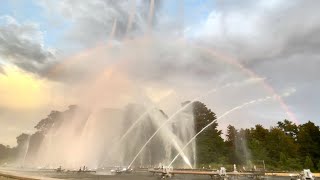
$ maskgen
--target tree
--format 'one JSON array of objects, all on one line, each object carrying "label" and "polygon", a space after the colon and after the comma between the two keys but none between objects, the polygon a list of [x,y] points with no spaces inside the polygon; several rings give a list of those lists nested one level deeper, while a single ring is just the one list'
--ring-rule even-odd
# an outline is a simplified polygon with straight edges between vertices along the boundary
[{"label": "tree", "polygon": [[287,160],[287,159],[286,155],[282,152],[280,152],[280,163],[283,167],[286,166]]},{"label": "tree", "polygon": [[299,126],[299,131],[297,137],[297,141],[299,144],[299,148],[300,156],[304,157],[308,156],[314,161],[313,165],[314,164],[320,160],[320,131],[318,126],[317,126],[312,122],[308,121],[308,122]]},{"label": "tree", "polygon": [[265,143],[266,141],[266,139],[269,133],[268,129],[265,129],[262,125],[258,124],[254,126],[256,127],[251,129],[252,135],[252,137],[262,143]]},{"label": "tree", "polygon": [[25,146],[23,145],[27,142],[30,135],[23,133],[21,134],[17,137],[16,136],[17,144],[18,149],[19,148],[23,146]]},{"label": "tree", "polygon": [[306,159],[304,164],[304,168],[310,169],[313,170],[314,169],[314,165],[311,158],[309,157],[311,156],[306,156]]},{"label": "tree", "polygon": [[[200,134],[198,136],[196,139],[197,153],[197,163],[200,164],[207,164],[220,161],[218,159],[224,156],[225,148],[223,139],[221,137],[221,131],[217,130],[217,122],[215,122]],[[195,128],[195,132],[197,133],[202,130],[205,126],[212,122],[216,120],[216,114],[206,107],[206,105],[198,101],[197,101],[193,103],[193,109]]]},{"label": "tree", "polygon": [[290,136],[294,139],[296,140],[297,135],[298,131],[298,126],[292,122],[288,120],[285,119],[283,122],[280,121],[277,123],[279,128],[286,134]]},{"label": "tree", "polygon": [[47,117],[47,118],[40,120],[34,128],[41,132],[46,133],[59,121],[57,120],[60,120],[62,116],[62,112],[56,111],[51,111],[51,112]]},{"label": "tree", "polygon": [[0,144],[0,165],[10,158],[9,155],[10,157],[10,149],[11,151],[10,147],[6,146],[2,144]]},{"label": "tree", "polygon": [[227,140],[225,141],[231,144],[234,144],[236,137],[236,136],[238,132],[234,126],[230,125],[227,127],[227,136],[226,134]]},{"label": "tree", "polygon": [[238,164],[239,162],[238,158],[237,160],[236,149],[236,137],[238,133],[238,132],[234,126],[229,125],[227,128],[226,143],[226,145],[228,149],[228,154],[229,162],[233,164]]},{"label": "tree", "polygon": [[266,129],[261,125],[259,124],[254,127],[256,128],[251,128],[250,133],[250,137],[248,142],[248,146],[250,147],[253,160],[261,161],[262,160],[269,162],[268,153],[267,148],[266,150],[267,138],[269,134],[269,133],[268,129]]},{"label": "tree", "polygon": [[285,167],[287,171],[288,170],[293,170],[295,171],[303,169],[303,166],[302,166],[299,158],[288,158],[286,162],[287,162]]},{"label": "tree", "polygon": [[[64,120],[71,119],[76,111],[80,108],[79,107],[75,105],[71,105],[68,107],[69,109],[63,112],[57,111],[51,111],[49,115],[46,118],[39,121],[35,127],[38,131],[45,133],[51,129],[54,128],[58,128]],[[88,118],[84,117],[83,119],[87,119]],[[86,115],[90,115],[88,114],[90,113],[86,114]],[[85,114],[83,115],[85,116]]]},{"label": "tree", "polygon": [[294,140],[290,137],[285,134],[280,128],[274,127],[272,128],[271,128],[267,138],[267,142],[265,145],[267,149],[268,153],[268,157],[270,158],[270,163],[276,166],[279,164],[280,157],[280,153],[282,153],[288,158],[297,158],[298,156],[298,147]]}]

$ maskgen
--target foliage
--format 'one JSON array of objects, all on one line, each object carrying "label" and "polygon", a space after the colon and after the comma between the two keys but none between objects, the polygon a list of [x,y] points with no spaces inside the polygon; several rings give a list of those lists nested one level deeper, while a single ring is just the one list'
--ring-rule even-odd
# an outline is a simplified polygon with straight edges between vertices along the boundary
[{"label": "foliage", "polygon": [[9,146],[5,146],[1,144],[0,145],[0,166],[3,162],[4,164],[8,159],[10,155],[10,150],[11,150]]},{"label": "foliage", "polygon": [[[300,170],[303,168],[309,168],[312,170],[319,169],[316,163],[320,161],[319,157],[320,151],[320,132],[319,127],[310,121],[304,124],[298,126],[289,120],[285,120],[282,122],[278,122],[277,126],[266,129],[261,125],[257,125],[253,128],[238,131],[234,126],[228,125],[225,143],[227,148],[228,160],[230,164],[235,163],[241,165],[246,165],[247,163],[242,158],[248,158],[253,162],[257,163],[262,161],[266,163],[267,169],[278,170]],[[239,147],[244,146],[238,143],[241,131],[245,134],[244,138],[246,139],[248,150],[250,156],[239,153]]]},{"label": "foliage", "polygon": [[[193,103],[193,109],[195,128],[196,133],[200,131],[211,122],[212,124],[196,138],[197,154],[197,161],[198,167],[216,168],[217,169],[222,166],[233,168],[233,164],[237,164],[238,167],[245,167],[250,170],[254,164],[258,168],[263,168],[265,164],[267,170],[292,170],[299,171],[303,168],[308,168],[320,171],[320,128],[310,121],[306,123],[298,125],[288,120],[280,121],[276,125],[268,129],[258,124],[251,128],[237,130],[235,126],[229,125],[226,132],[225,141],[222,137],[222,132],[217,128],[218,124],[216,114],[199,101]],[[52,111],[46,118],[41,120],[35,127],[36,131],[33,135],[22,134],[17,137],[17,146],[12,148],[0,144],[0,165],[14,159],[27,141],[30,145],[30,151],[36,153],[39,146],[45,134],[50,130],[58,129],[62,123],[61,122],[71,119],[78,106],[70,106],[69,109],[63,112],[56,111]],[[165,112],[159,111],[165,116]],[[185,102],[184,105],[190,102]],[[77,127],[80,129],[84,127]]]},{"label": "foliage", "polygon": [[311,156],[306,156],[305,163],[304,164],[304,168],[313,170],[314,169],[314,165],[310,157]]},{"label": "foliage", "polygon": [[316,164],[320,159],[320,133],[319,126],[317,126],[312,122],[308,121],[308,122],[299,126],[299,130],[297,138],[297,142],[299,145],[299,153],[301,157],[304,157],[309,156],[313,162],[313,164]]},{"label": "foliage", "polygon": [[[217,122],[215,122],[204,131],[196,138],[197,154],[197,162],[198,164],[202,164],[217,163],[222,160],[224,155],[223,155],[225,151],[225,145],[223,140],[221,137],[222,132],[218,130],[217,127],[218,126]],[[197,101],[193,103],[193,108],[195,127],[195,132],[197,133],[203,129],[206,125],[216,120],[216,114],[206,107],[206,105],[198,101]]]},{"label": "foliage", "polygon": [[278,128],[280,128],[284,133],[285,131],[285,134],[289,135],[296,140],[296,139],[298,132],[298,126],[292,122],[286,119],[282,122],[279,121],[277,124],[278,124]]}]

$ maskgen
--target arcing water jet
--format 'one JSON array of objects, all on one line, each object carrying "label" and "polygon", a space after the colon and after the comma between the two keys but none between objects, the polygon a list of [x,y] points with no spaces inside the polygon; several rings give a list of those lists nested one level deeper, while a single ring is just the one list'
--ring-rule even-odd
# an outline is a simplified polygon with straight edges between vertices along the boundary
[{"label": "arcing water jet", "polygon": [[[188,158],[181,150],[182,144],[178,137],[174,134],[167,128],[163,128],[165,129],[158,128],[157,131],[163,130],[161,131],[163,132],[159,134],[162,136],[162,139],[166,139],[172,143],[172,144],[182,157],[186,164],[191,168],[192,168],[192,166],[189,159]],[[154,116],[150,119],[154,119],[154,121],[153,122],[157,125],[155,126],[159,127],[163,124],[157,120],[161,120],[163,121],[165,119],[162,114],[158,111],[156,111],[150,115]],[[148,143],[146,143],[145,145],[144,143],[143,149],[142,147],[136,156],[135,155],[133,162],[132,160],[128,167],[129,168],[130,168],[136,159],[144,149]],[[157,134],[153,134],[154,137]],[[150,142],[151,140],[152,139],[147,140]]]},{"label": "arcing water jet", "polygon": [[141,148],[131,162],[128,167],[130,168],[139,155],[141,154],[144,149],[161,129],[165,126],[167,125],[167,123],[177,116],[177,115],[183,111],[194,102],[207,96],[221,89],[247,84],[256,82],[262,79],[251,79],[243,81],[234,83],[229,83],[219,88],[215,88],[208,91],[204,95],[197,97],[178,110],[173,114],[165,121],[159,126],[159,127],[151,136]]},{"label": "arcing water jet", "polygon": [[[266,101],[272,98],[276,98],[276,96],[267,96],[267,97],[254,100],[249,101],[233,108],[227,111],[215,120],[211,122],[198,132],[195,136],[191,138],[187,144],[182,148],[182,151],[200,134],[210,126],[218,120],[224,117],[237,110],[239,110],[251,104],[257,103],[260,102]],[[169,165],[170,167],[174,161],[178,158],[179,154],[179,152],[174,158]]]}]

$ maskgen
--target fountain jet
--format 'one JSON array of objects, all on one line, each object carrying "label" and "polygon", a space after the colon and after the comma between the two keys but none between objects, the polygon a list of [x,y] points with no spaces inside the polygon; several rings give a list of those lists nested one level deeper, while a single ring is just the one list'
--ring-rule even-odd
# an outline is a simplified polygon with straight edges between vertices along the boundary
[{"label": "fountain jet", "polygon": [[[260,102],[266,101],[272,98],[276,98],[276,96],[267,96],[267,97],[254,100],[249,101],[233,108],[229,110],[223,114],[215,120],[208,124],[197,133],[196,132],[195,136],[191,138],[187,144],[182,148],[182,151],[200,134],[210,126],[218,120],[224,117],[237,110],[239,110],[249,105]],[[178,153],[174,158],[169,165],[170,167],[175,160],[176,160],[179,155]]]},{"label": "fountain jet", "polygon": [[[204,95],[197,97],[185,105],[170,116],[167,120],[162,123],[159,127],[144,144],[139,151],[135,156],[131,162],[128,167],[130,168],[139,155],[141,154],[144,149],[157,134],[162,128],[166,126],[168,122],[175,118],[177,115],[183,111],[188,107],[194,102],[207,96],[217,91],[222,89],[236,86],[256,82],[262,79],[250,79],[244,81],[233,83],[229,83],[219,88],[215,88],[208,91]],[[182,150],[178,150],[179,152]],[[186,161],[185,162],[188,164]]]}]

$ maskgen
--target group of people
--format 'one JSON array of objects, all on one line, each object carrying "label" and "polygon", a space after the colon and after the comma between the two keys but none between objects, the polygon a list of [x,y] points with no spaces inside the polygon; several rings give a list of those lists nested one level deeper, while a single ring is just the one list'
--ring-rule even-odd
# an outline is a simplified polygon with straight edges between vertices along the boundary
[{"label": "group of people", "polygon": [[80,167],[78,171],[74,170],[75,171],[70,170],[72,171],[68,170],[62,169],[62,166],[60,166],[55,170],[58,172],[87,172],[91,170],[87,169],[89,168],[85,166],[81,167]]},{"label": "group of people", "polygon": [[83,165],[83,169],[80,167],[78,171],[79,172],[81,172],[88,171],[88,167],[84,166]]}]

